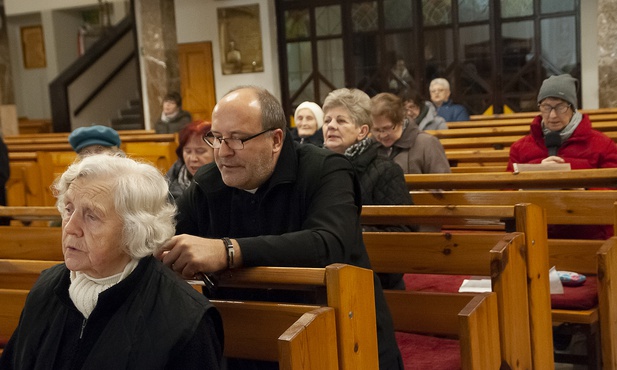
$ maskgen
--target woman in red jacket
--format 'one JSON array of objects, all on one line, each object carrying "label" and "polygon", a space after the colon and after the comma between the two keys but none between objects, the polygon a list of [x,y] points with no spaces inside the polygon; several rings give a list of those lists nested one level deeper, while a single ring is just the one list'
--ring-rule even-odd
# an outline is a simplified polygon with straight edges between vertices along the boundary
[{"label": "woman in red jacket", "polygon": [[[511,146],[507,171],[513,171],[513,163],[569,163],[572,169],[612,168],[617,166],[617,146],[611,138],[596,130],[592,129],[591,122],[588,115],[577,112],[577,95],[576,90],[577,80],[567,74],[550,77],[543,82],[537,99],[539,108],[541,114],[535,117],[530,128],[530,134],[518,140]],[[557,227],[557,225],[549,225],[549,237],[585,239],[606,239],[614,234],[611,226],[603,226]]]},{"label": "woman in red jacket", "polygon": [[617,147],[611,138],[596,130],[592,129],[591,122],[588,116],[577,111],[576,79],[567,74],[556,76],[551,76],[543,82],[537,100],[541,114],[535,117],[530,128],[530,134],[517,141],[511,146],[507,170],[512,172],[514,163],[569,163],[573,169],[609,168],[617,167]]}]

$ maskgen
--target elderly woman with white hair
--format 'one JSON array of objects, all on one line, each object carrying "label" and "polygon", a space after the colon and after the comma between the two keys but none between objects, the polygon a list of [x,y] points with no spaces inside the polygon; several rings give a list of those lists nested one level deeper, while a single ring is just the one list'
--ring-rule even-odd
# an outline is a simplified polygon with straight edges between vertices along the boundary
[{"label": "elderly woman with white hair", "polygon": [[313,102],[305,101],[296,108],[294,116],[295,127],[292,131],[292,138],[301,144],[308,143],[315,145],[319,147],[323,146],[323,134],[321,130],[323,123],[324,114],[320,106]]},{"label": "elderly woman with white hair", "polygon": [[70,166],[53,185],[62,219],[62,247],[64,263],[44,271],[29,293],[17,328],[0,358],[0,369],[62,368],[91,369],[173,369],[186,368],[221,369],[223,346],[222,322],[219,313],[210,302],[168,268],[152,256],[153,252],[174,234],[175,206],[169,201],[167,182],[161,173],[151,165],[112,155],[93,155]]}]

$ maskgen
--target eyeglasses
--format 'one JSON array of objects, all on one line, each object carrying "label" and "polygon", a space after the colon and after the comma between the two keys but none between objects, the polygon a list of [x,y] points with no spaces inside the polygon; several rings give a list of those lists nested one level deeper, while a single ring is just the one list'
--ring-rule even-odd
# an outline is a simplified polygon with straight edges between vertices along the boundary
[{"label": "eyeglasses", "polygon": [[554,106],[552,106],[548,104],[539,104],[538,106],[540,111],[545,114],[550,114],[553,109],[558,114],[564,114],[571,106],[571,104],[567,103],[561,103]]},{"label": "eyeglasses", "polygon": [[395,128],[397,126],[393,125],[392,125],[379,129],[373,129],[372,132],[376,134],[388,134],[392,132]]},{"label": "eyeglasses", "polygon": [[261,135],[267,132],[274,130],[274,128],[270,128],[260,132],[256,134],[243,139],[230,138],[226,138],[214,136],[213,132],[208,132],[202,139],[210,146],[215,149],[219,149],[224,141],[230,149],[235,150],[239,150],[244,149],[244,143]]}]

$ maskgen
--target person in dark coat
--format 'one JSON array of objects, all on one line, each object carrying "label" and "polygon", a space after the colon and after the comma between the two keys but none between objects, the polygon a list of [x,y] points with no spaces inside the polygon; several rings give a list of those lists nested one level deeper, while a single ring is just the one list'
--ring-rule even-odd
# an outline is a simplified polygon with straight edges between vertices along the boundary
[{"label": "person in dark coat", "polygon": [[470,117],[469,114],[464,106],[459,104],[455,104],[450,97],[451,95],[450,84],[445,78],[436,78],[431,81],[429,89],[431,101],[435,106],[437,110],[437,115],[444,118],[446,122],[463,121],[469,121]]},{"label": "person in dark coat", "polygon": [[[287,122],[282,106],[268,91],[257,87],[246,86],[234,89],[223,97],[214,108],[212,119],[212,132],[205,137],[214,149],[215,162],[199,169],[189,187],[178,201],[177,235],[164,245],[156,256],[181,275],[189,278],[199,272],[210,273],[224,271],[239,267],[262,266],[323,267],[333,263],[343,263],[370,268],[360,226],[361,194],[354,170],[350,162],[343,156],[315,146],[296,144],[286,130]],[[392,322],[379,280],[375,277],[374,286],[380,369],[402,369],[401,357],[395,340]],[[267,292],[261,292],[253,298],[267,298]]]},{"label": "person in dark coat", "polygon": [[168,201],[168,188],[166,180],[155,167],[123,157],[101,154],[86,157],[71,166],[53,185],[62,219],[62,249],[65,262],[44,271],[29,293],[17,327],[0,358],[0,369],[222,369],[223,337],[222,320],[217,310],[206,298],[152,256],[155,249],[173,235],[175,206]]},{"label": "person in dark coat", "polygon": [[182,98],[180,94],[176,92],[172,92],[163,97],[163,107],[161,115],[155,125],[155,129],[156,133],[174,133],[178,132],[184,128],[184,126],[193,121],[191,114],[189,112],[182,109]]},{"label": "person in dark coat", "polygon": [[[377,155],[381,144],[369,136],[373,124],[371,116],[371,101],[367,94],[360,90],[343,88],[330,92],[324,102],[324,146],[333,151],[345,155],[352,162],[360,180],[362,200],[362,205],[413,205],[412,199],[406,184],[402,168],[388,158]],[[401,289],[405,288],[402,274],[388,274],[380,273],[378,275],[384,288],[389,289]],[[364,226],[364,231],[412,231],[416,228],[400,225],[373,227]]]}]

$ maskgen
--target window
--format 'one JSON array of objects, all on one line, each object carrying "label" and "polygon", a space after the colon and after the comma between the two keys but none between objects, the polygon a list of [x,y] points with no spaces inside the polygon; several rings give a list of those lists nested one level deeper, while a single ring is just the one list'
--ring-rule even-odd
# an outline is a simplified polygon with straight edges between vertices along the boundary
[{"label": "window", "polygon": [[397,93],[406,88],[417,88],[428,99],[428,85],[435,76],[450,80],[453,100],[466,106],[471,114],[483,114],[488,108],[499,114],[507,106],[515,111],[532,111],[537,109],[535,101],[542,80],[553,74],[569,73],[580,80],[580,36],[579,2],[574,0],[372,0],[277,0],[277,18],[279,25],[279,46],[281,62],[281,82],[285,109],[289,114],[301,101],[310,100],[320,104],[331,90],[343,87],[357,87],[371,95],[386,91]]}]

